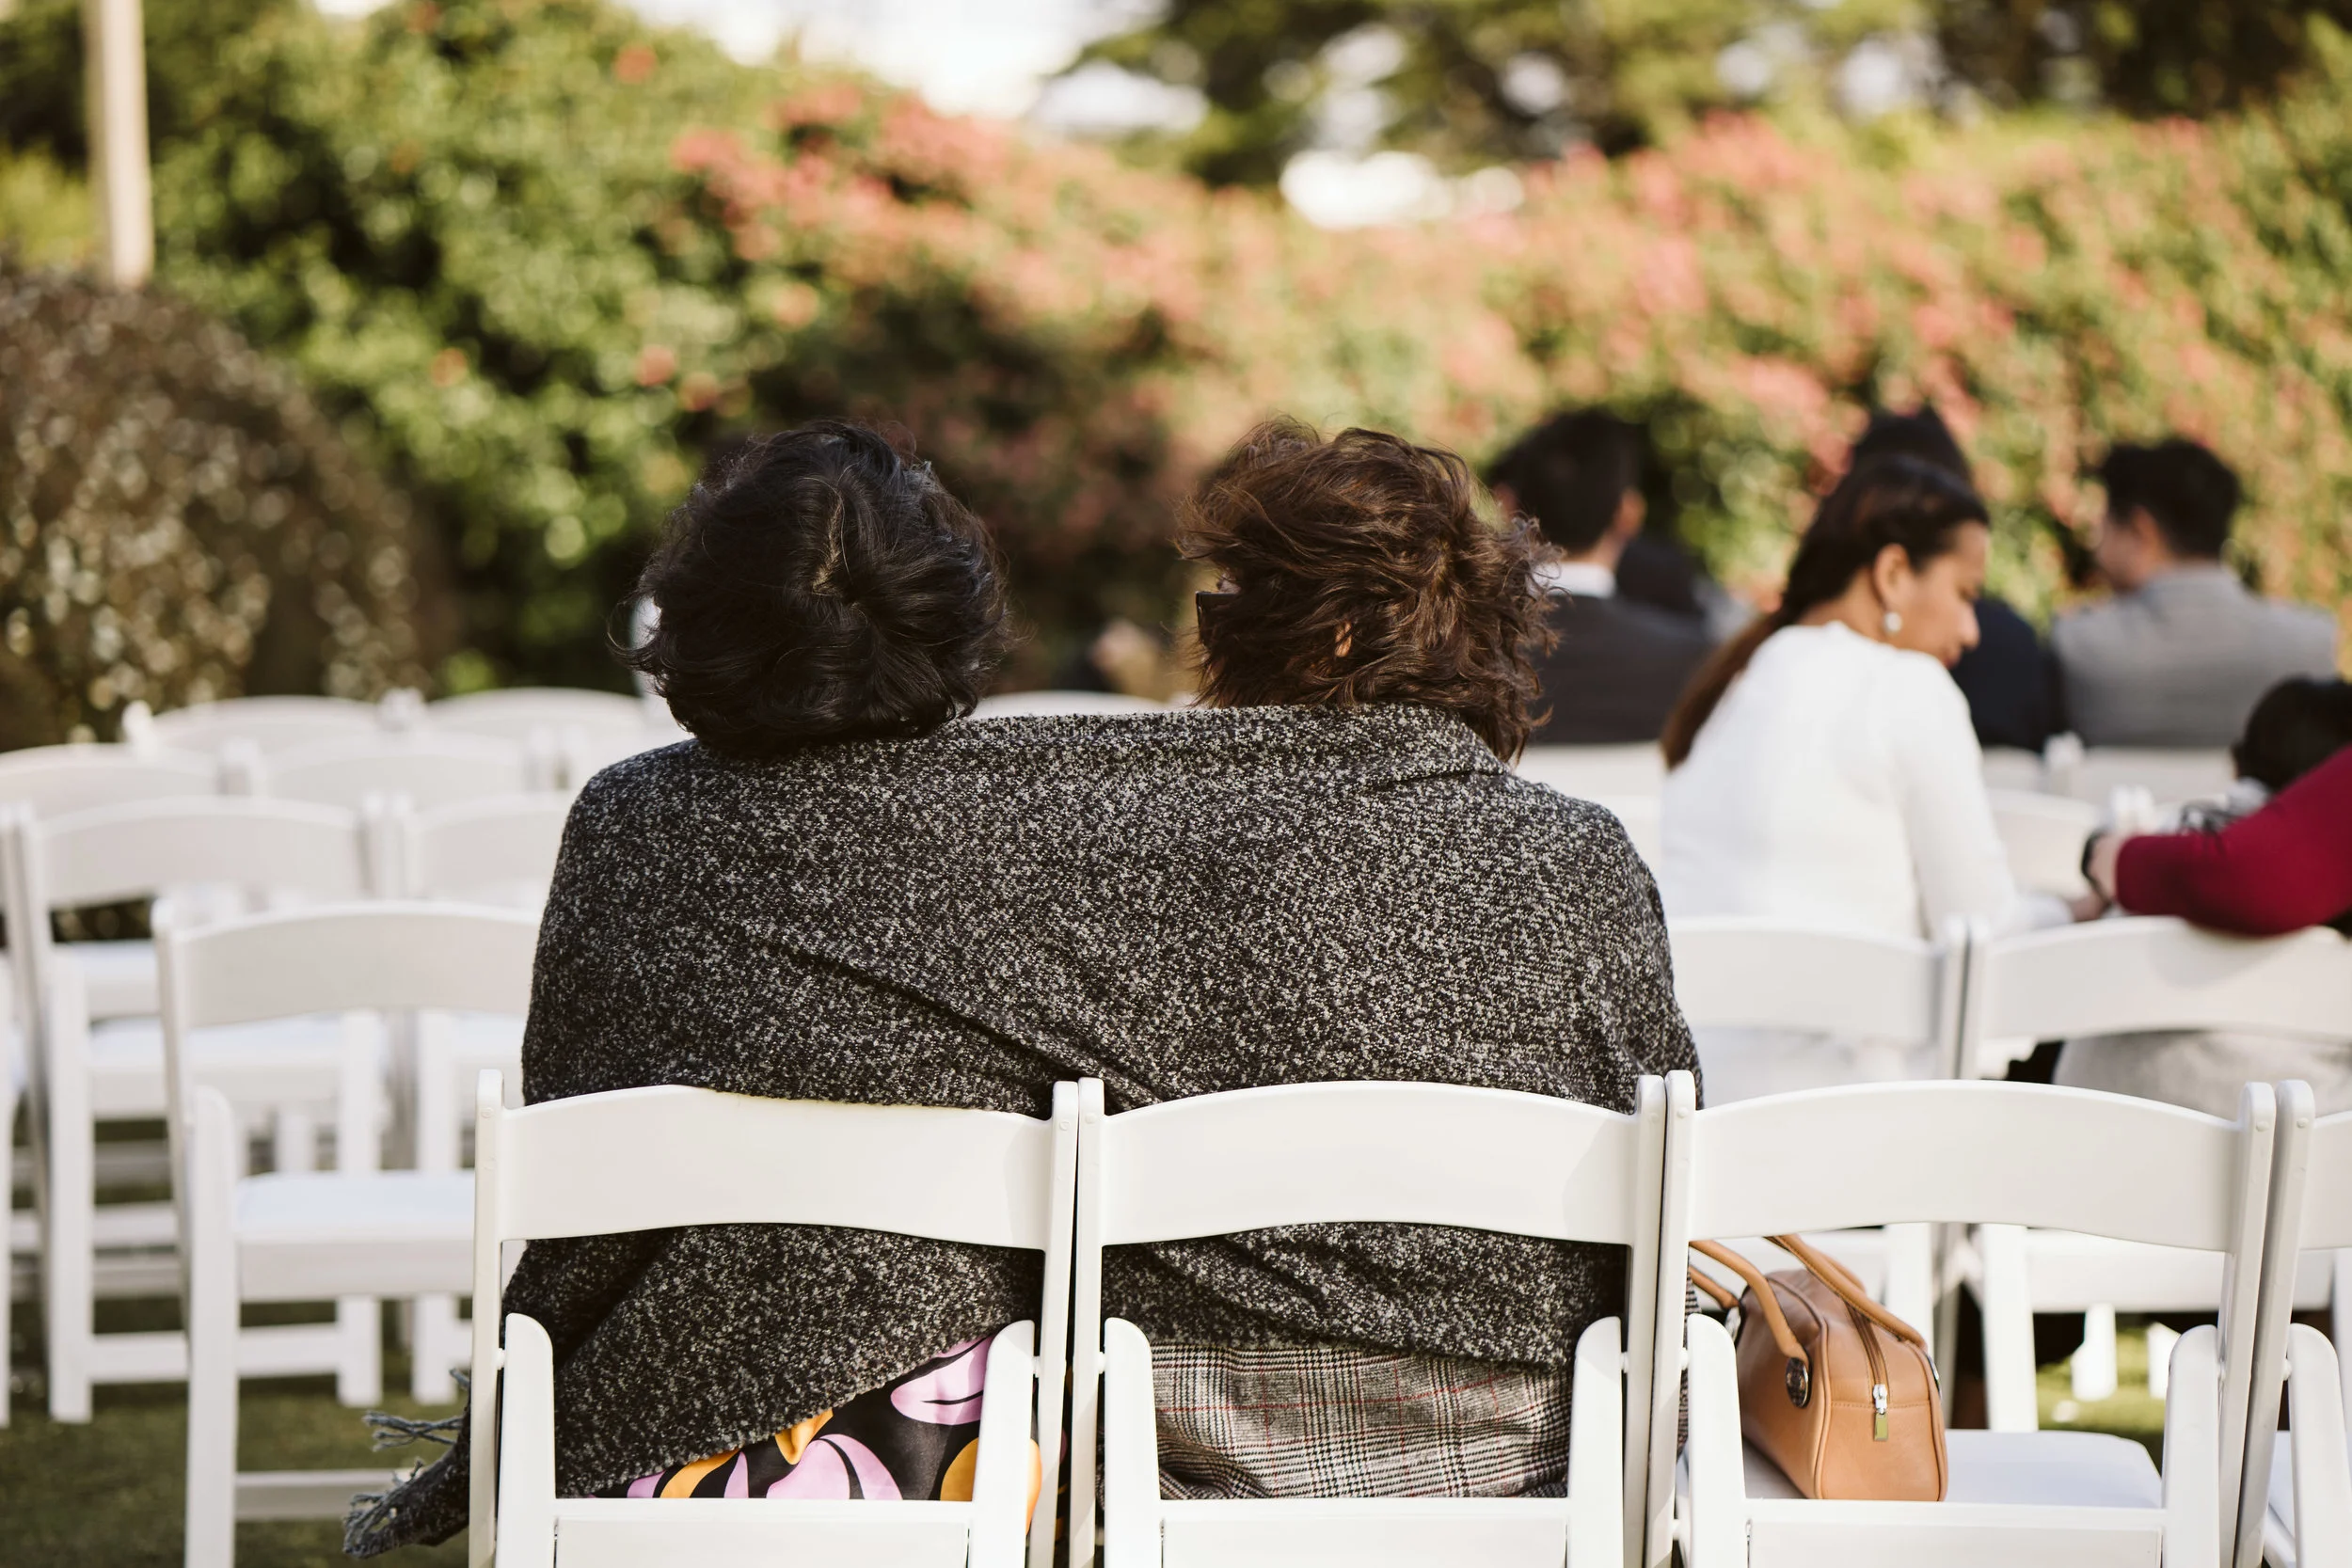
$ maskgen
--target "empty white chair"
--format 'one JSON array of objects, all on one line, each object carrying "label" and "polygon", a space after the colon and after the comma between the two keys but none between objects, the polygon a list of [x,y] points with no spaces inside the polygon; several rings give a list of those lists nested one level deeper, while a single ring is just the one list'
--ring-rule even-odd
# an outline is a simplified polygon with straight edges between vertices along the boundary
[{"label": "empty white chair", "polygon": [[2040,753],[2023,749],[2005,747],[1986,747],[1982,753],[1983,779],[1989,791],[2033,792],[2044,788],[2043,758]]},{"label": "empty white chair", "polygon": [[[2133,917],[1972,942],[1963,1052],[1969,1071],[1990,1076],[2026,1042],[2161,1030],[2238,1030],[2329,1041],[2352,1040],[2352,942],[2324,928],[2263,941],[2217,933],[2169,919]],[[1975,1268],[1986,1312],[1987,1422],[1996,1430],[2030,1431],[2039,1420],[2030,1342],[2003,1336],[1995,1328],[1992,1301],[2014,1292],[2031,1311],[2090,1313],[2084,1356],[2093,1365],[2112,1365],[2112,1317],[2099,1307],[2145,1311],[2219,1311],[2222,1264],[2216,1257],[2134,1247],[2120,1241],[1991,1227],[1977,1232]],[[2327,1281],[2315,1275],[2305,1280],[2308,1305],[2326,1304]]]},{"label": "empty white chair", "polygon": [[430,729],[522,742],[535,731],[575,728],[591,735],[630,736],[648,728],[644,706],[638,697],[594,689],[541,687],[488,690],[436,701],[425,705],[422,723]]},{"label": "empty white chair", "polygon": [[2105,804],[2117,788],[2147,789],[2158,803],[2170,804],[2225,792],[2234,777],[2234,768],[2227,750],[2099,747],[2086,748],[2071,734],[2054,737],[2044,752],[2046,791],[2094,804]]},{"label": "empty white chair", "polygon": [[1006,693],[981,699],[972,717],[980,720],[1015,717],[1165,712],[1169,705],[1114,692],[1070,690],[1040,690]]},{"label": "empty white chair", "polygon": [[455,1010],[521,1014],[527,1007],[537,920],[520,911],[389,901],[263,915],[187,931],[167,927],[158,942],[173,1131],[181,1158],[176,1188],[185,1214],[189,1388],[185,1559],[190,1568],[225,1568],[232,1560],[236,1517],[341,1516],[353,1492],[386,1481],[384,1472],[236,1474],[240,1304],[412,1295],[466,1291],[472,1277],[473,1180],[468,1174],[395,1171],[279,1172],[240,1180],[233,1117],[218,1091],[198,1088],[193,1063],[202,1030],[326,1013]]},{"label": "empty white chair", "polygon": [[[2290,1568],[2352,1563],[2352,1457],[2347,1456],[2345,1416],[2352,1404],[2352,1113],[2315,1118],[2307,1085],[2280,1083],[2278,1153],[2266,1229],[2247,1467],[2249,1481],[2238,1523],[2239,1563],[2251,1568],[2263,1556]],[[2291,1322],[2294,1311],[2311,1305],[2315,1284],[2331,1294],[2331,1337]],[[2281,1381],[2286,1387],[2293,1432],[2274,1433],[2269,1417],[2277,1409]]]},{"label": "empty white chair", "polygon": [[[2255,1304],[2275,1122],[2270,1085],[2248,1085],[2236,1123],[2152,1101],[2039,1085],[1946,1083],[1866,1085],[1756,1100],[1697,1112],[1688,1075],[1671,1076],[1660,1262],[1662,1287],[1679,1282],[1683,1251],[1692,1240],[1915,1221],[2044,1227],[2221,1254],[2230,1261],[2232,1309],[2182,1338],[2172,1356],[2162,1472],[2136,1441],[2093,1433],[1949,1432],[1949,1487],[1943,1502],[1809,1501],[1742,1443],[1734,1341],[1718,1321],[1677,1312],[1661,1289],[1661,1358],[1687,1333],[1689,1435],[1679,1481],[1675,1468],[1673,1382],[1661,1379],[1649,1464],[1652,1511],[1673,1496],[1672,1541],[1690,1568],[1771,1563],[2137,1564],[2209,1568],[2229,1562],[2254,1362]],[[1654,1513],[1648,1561],[1664,1564],[1668,1536]],[[1987,1314],[2024,1315],[2015,1301],[1987,1302]]]},{"label": "empty white chair", "polygon": [[553,760],[516,743],[468,735],[420,732],[361,736],[289,749],[269,757],[261,771],[262,790],[271,796],[357,808],[372,796],[404,796],[421,810],[546,787],[552,784]]},{"label": "empty white chair", "polygon": [[2080,867],[2084,844],[2102,826],[2099,808],[2084,800],[2001,789],[1988,791],[1996,830],[2004,847],[2011,873],[2021,887],[2072,899],[2089,890]]},{"label": "empty white chair", "polygon": [[[386,847],[358,814],[328,807],[247,798],[199,797],[119,804],[38,820],[19,812],[0,832],[10,930],[25,933],[14,954],[19,987],[31,993],[41,1105],[46,1205],[42,1259],[51,1415],[59,1420],[88,1420],[91,1383],[149,1381],[184,1376],[184,1342],[177,1333],[94,1334],[92,1307],[103,1281],[110,1293],[132,1293],[153,1281],[133,1250],[126,1276],[109,1280],[99,1273],[98,1251],[169,1248],[176,1235],[168,1210],[153,1204],[95,1206],[97,1122],[162,1117],[169,1100],[153,980],[133,987],[115,974],[102,990],[80,959],[81,943],[60,948],[50,942],[49,914],[61,909],[169,894],[183,899],[178,918],[195,918],[185,900],[233,889],[329,900],[367,897],[386,884]],[[198,1053],[194,1070],[248,1113],[278,1116],[281,1164],[309,1164],[317,1109],[330,1110],[342,1160],[372,1159],[379,1096],[336,1024],[312,1021],[271,1025],[215,1038]],[[252,1329],[240,1352],[256,1370],[336,1370],[346,1400],[374,1399],[375,1337],[356,1307],[338,1328]]]},{"label": "empty white chair", "polygon": [[[501,1370],[474,1385],[469,1562],[513,1568],[554,1568],[560,1545],[565,1562],[736,1565],[930,1564],[1001,1568],[1051,1564],[1071,1271],[1072,1210],[1078,1134],[1074,1085],[1057,1085],[1049,1121],[989,1111],[787,1101],[675,1085],[624,1090],[508,1108],[494,1072],[478,1086],[474,1366]],[[556,1497],[552,1350],[544,1327],[524,1314],[506,1315],[503,1349],[497,1338],[502,1243],[738,1222],[839,1226],[1043,1253],[1043,1293],[1037,1320],[1005,1327],[991,1344],[971,1502]],[[1027,1442],[1034,1422],[1044,1480],[1032,1537]],[[816,1172],[859,1170],[858,1180],[823,1180]]]},{"label": "empty white chair", "polygon": [[[1098,1415],[1103,1437],[1104,1568],[1317,1563],[1621,1566],[1639,1537],[1640,1471],[1624,1465],[1625,1453],[1645,1451],[1649,1418],[1662,1084],[1644,1077],[1632,1117],[1565,1100],[1493,1089],[1406,1083],[1332,1083],[1265,1087],[1172,1101],[1106,1117],[1099,1080],[1082,1081],[1072,1402],[1071,1568],[1091,1568],[1094,1541],[1093,1459]],[[1102,1249],[1325,1221],[1441,1225],[1620,1246],[1630,1251],[1627,1314],[1590,1324],[1579,1341],[1573,1385],[1567,1494],[1564,1498],[1169,1500],[1161,1499],[1150,1345],[1131,1323],[1102,1318]]]},{"label": "empty white chair", "polygon": [[231,699],[197,705],[154,715],[138,727],[156,743],[167,748],[216,752],[231,743],[246,743],[266,754],[336,738],[358,737],[378,733],[384,728],[384,716],[376,705],[338,698],[310,696],[266,696]]},{"label": "empty white chair", "polygon": [[1594,800],[1617,817],[1634,849],[1646,864],[1655,867],[1659,863],[1661,841],[1661,802],[1657,795],[1601,796]]},{"label": "empty white chair", "polygon": [[1622,745],[1566,745],[1529,747],[1520,756],[1516,771],[1572,797],[1590,799],[1655,796],[1661,792],[1666,771],[1662,753],[1655,743]]},{"label": "empty white chair", "polygon": [[[1708,917],[1669,923],[1677,1004],[1693,1030],[1714,1027],[1784,1030],[1873,1040],[1908,1049],[1922,1067],[1921,1077],[1951,1077],[1957,1065],[1966,947],[1964,927],[1956,921],[1940,942],[1803,926],[1761,917]],[[1926,1332],[1934,1332],[1936,1272],[1931,1228],[1923,1224],[1809,1238],[1853,1272],[1890,1312]],[[1767,1243],[1741,1245],[1768,1267],[1783,1267],[1779,1254]]]}]

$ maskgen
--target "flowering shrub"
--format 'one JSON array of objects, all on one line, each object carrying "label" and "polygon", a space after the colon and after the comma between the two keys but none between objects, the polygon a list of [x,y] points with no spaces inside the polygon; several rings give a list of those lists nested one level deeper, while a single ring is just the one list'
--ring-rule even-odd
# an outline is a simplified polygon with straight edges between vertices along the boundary
[{"label": "flowering shrub", "polygon": [[0,269],[0,749],[114,734],[125,705],[142,699],[158,708],[246,693],[321,691],[363,698],[421,679],[437,626],[420,585],[406,509],[344,445],[292,375],[196,309],[151,294],[103,291],[63,274]]},{"label": "flowering shrub", "polygon": [[330,406],[359,414],[454,548],[472,650],[445,678],[612,680],[606,618],[707,442],[726,430],[837,412],[902,423],[1005,545],[1018,603],[1041,635],[1020,675],[1036,679],[1107,618],[1172,619],[1183,600],[1168,533],[1176,497],[1227,441],[1265,412],[1386,426],[1484,456],[1558,400],[1607,401],[1653,424],[1686,531],[1734,582],[1764,587],[1869,403],[1935,396],[1971,448],[2004,524],[1995,583],[2040,610],[2062,595],[2055,544],[2031,519],[2079,517],[2078,467],[2109,440],[2178,428],[2210,438],[2249,480],[2243,552],[2271,588],[2341,605],[2352,592],[2345,455],[2352,342],[2342,279],[2352,252],[2352,65],[2340,58],[2272,113],[2207,126],[1997,121],[1967,134],[1721,120],[1671,147],[1609,165],[1588,156],[1534,171],[1521,212],[1428,229],[1327,234],[1260,198],[1139,170],[793,63],[759,71],[590,0],[402,0],[346,36],[300,8],[271,15],[223,49],[155,175],[164,277],[294,363]]}]

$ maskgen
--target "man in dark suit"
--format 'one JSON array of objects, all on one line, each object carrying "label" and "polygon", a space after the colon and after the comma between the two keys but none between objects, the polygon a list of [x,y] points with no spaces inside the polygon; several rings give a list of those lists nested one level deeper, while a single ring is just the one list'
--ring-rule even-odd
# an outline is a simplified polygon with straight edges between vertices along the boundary
[{"label": "man in dark suit", "polygon": [[1553,619],[1561,642],[1538,666],[1549,716],[1530,739],[1536,745],[1639,743],[1657,740],[1670,710],[1714,644],[1703,622],[1620,595],[1615,572],[1629,546],[1640,533],[1645,508],[1639,487],[1640,435],[1631,425],[1601,410],[1560,414],[1523,436],[1496,465],[1488,478],[1502,505],[1530,515],[1566,559],[1539,569],[1540,578],[1558,602]]}]

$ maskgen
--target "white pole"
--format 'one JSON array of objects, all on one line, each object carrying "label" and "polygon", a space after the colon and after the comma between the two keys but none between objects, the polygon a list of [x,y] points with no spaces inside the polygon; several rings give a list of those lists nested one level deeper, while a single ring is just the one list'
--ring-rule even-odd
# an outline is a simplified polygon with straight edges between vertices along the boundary
[{"label": "white pole", "polygon": [[83,0],[87,104],[91,172],[104,274],[118,287],[135,287],[147,281],[154,262],[141,0]]}]

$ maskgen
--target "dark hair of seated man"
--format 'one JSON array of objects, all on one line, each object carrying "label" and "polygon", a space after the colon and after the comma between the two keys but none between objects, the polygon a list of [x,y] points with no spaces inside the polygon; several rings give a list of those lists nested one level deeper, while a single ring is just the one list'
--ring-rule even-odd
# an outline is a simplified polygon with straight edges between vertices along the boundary
[{"label": "dark hair of seated man", "polygon": [[2231,752],[2236,772],[2276,794],[2352,743],[2352,684],[2341,679],[2293,677],[2273,687],[2255,705]]},{"label": "dark hair of seated man", "polygon": [[2208,561],[2221,557],[2243,493],[2234,471],[2211,451],[2198,442],[2175,436],[2153,445],[2116,444],[2099,466],[2098,476],[2106,490],[2109,516],[2123,520],[2144,511],[2169,550],[2178,557]]},{"label": "dark hair of seated man", "polygon": [[1535,540],[1532,524],[1498,520],[1464,460],[1453,453],[1371,430],[1348,429],[1327,439],[1299,422],[1278,419],[1251,431],[1204,481],[1184,510],[1179,547],[1219,576],[1219,589],[1198,596],[1202,702],[1218,706],[1413,704],[1452,713],[1506,760],[1524,748],[1536,688],[1531,655],[1549,640],[1534,581]]},{"label": "dark hair of seated man", "polygon": [[787,432],[749,438],[721,455],[674,515],[637,588],[660,612],[652,636],[624,657],[661,692],[677,721],[713,750],[743,757],[770,756],[816,740],[918,734],[972,710],[1005,641],[1005,611],[993,552],[983,526],[918,462],[880,433],[848,421],[819,420]]}]

